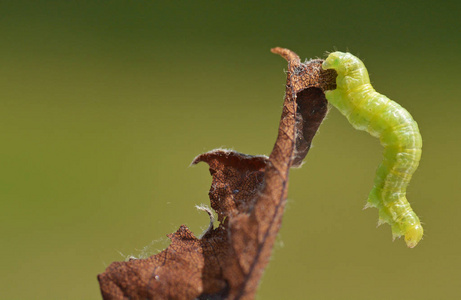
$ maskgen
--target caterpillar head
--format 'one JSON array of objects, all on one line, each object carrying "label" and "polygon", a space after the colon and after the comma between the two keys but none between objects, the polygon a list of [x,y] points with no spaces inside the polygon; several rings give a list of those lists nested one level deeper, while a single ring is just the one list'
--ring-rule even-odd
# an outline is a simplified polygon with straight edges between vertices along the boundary
[{"label": "caterpillar head", "polygon": [[346,70],[344,64],[342,63],[343,57],[345,53],[339,52],[332,52],[334,53],[330,53],[326,60],[322,63],[322,68],[325,70],[330,69],[334,69],[339,73],[344,73]]},{"label": "caterpillar head", "polygon": [[337,51],[330,54],[324,62],[323,61],[322,68],[325,69],[334,69],[338,72],[337,83],[338,87],[341,88],[347,89],[364,84],[370,83],[368,73],[362,61],[350,53],[346,53]]},{"label": "caterpillar head", "polygon": [[362,62],[356,57],[349,53],[347,53],[336,51],[337,52],[330,53],[326,60],[322,64],[323,69],[335,69],[338,73],[346,75],[350,73],[359,68],[364,66]]}]

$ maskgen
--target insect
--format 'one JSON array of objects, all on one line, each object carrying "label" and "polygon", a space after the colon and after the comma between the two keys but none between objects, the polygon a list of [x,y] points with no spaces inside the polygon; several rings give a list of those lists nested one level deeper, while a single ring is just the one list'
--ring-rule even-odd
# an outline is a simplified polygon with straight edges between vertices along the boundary
[{"label": "insect", "polygon": [[368,72],[361,60],[349,53],[332,52],[322,64],[323,69],[335,69],[338,75],[336,80],[337,89],[325,92],[327,100],[345,116],[354,128],[365,131],[378,138],[384,148],[383,160],[377,170],[373,188],[369,194],[366,207],[375,207],[379,209],[379,220],[378,224],[387,223],[391,225],[394,238],[404,235],[407,246],[411,248],[415,247],[423,236],[423,229],[419,219],[412,209],[406,198],[406,189],[414,172],[418,167],[421,155],[422,140],[417,124],[408,111],[398,104],[385,96],[376,92],[370,83]]}]

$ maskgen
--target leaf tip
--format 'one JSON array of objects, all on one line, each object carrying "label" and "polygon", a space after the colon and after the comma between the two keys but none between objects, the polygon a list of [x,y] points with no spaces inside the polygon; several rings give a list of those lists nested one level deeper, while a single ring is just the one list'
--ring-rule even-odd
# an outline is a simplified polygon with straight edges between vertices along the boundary
[{"label": "leaf tip", "polygon": [[281,56],[287,60],[290,63],[301,64],[300,59],[298,55],[292,51],[288,49],[279,47],[274,47],[276,48],[272,48],[271,51],[272,53],[277,54]]}]

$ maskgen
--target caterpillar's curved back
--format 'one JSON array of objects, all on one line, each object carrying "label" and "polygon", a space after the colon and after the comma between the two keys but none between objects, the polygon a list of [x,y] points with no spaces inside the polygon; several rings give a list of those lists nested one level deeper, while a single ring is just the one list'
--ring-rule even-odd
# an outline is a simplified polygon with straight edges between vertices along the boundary
[{"label": "caterpillar's curved back", "polygon": [[423,230],[418,217],[411,208],[406,198],[406,189],[413,174],[418,166],[421,155],[422,140],[417,124],[407,110],[385,96],[376,92],[370,83],[368,72],[361,60],[349,53],[335,52],[330,54],[322,65],[323,69],[335,69],[338,74],[336,81],[337,89],[330,91],[326,91],[326,99],[346,117],[354,128],[366,131],[372,135],[379,138],[384,148],[383,161],[377,170],[373,188],[369,195],[367,206],[377,207],[379,211],[379,223],[390,223],[394,238],[404,235],[408,247],[414,248],[423,236]]}]

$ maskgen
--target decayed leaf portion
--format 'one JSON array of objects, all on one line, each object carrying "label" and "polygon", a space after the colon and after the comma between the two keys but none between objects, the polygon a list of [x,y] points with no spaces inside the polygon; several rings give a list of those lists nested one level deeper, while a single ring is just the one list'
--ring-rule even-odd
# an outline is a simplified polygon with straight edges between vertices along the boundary
[{"label": "decayed leaf portion", "polygon": [[264,177],[264,170],[269,158],[262,156],[252,156],[225,150],[215,150],[198,156],[193,160],[192,164],[196,164],[200,162],[205,162],[209,164],[211,173],[213,180],[209,193],[211,205],[218,215],[218,221],[222,222],[226,216],[234,216],[248,212],[256,199],[256,194],[261,187]]},{"label": "decayed leaf portion", "polygon": [[169,247],[160,253],[147,259],[131,260],[127,262],[114,262],[98,277],[103,299],[253,299],[264,269],[269,260],[274,242],[281,225],[287,194],[289,169],[293,166],[300,166],[309,149],[312,139],[327,111],[326,101],[323,93],[324,89],[334,89],[335,72],[321,70],[322,59],[301,63],[299,57],[288,49],[274,48],[272,52],[279,54],[288,60],[286,94],[277,139],[270,157],[245,155],[234,151],[216,150],[200,155],[194,159],[193,163],[208,162],[213,180],[209,194],[212,208],[217,212],[220,225],[216,228],[209,230],[199,239],[183,224],[176,233],[168,235],[172,242]]}]

